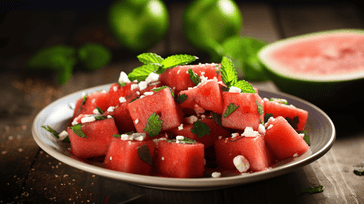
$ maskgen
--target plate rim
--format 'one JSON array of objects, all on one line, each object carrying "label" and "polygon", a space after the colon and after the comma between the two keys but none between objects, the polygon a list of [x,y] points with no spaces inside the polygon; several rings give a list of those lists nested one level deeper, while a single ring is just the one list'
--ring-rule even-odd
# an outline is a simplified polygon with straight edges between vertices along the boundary
[{"label": "plate rim", "polygon": [[78,91],[64,96],[52,102],[42,109],[36,116],[32,125],[32,132],[33,138],[39,147],[54,158],[74,168],[105,177],[136,185],[158,189],[180,191],[188,191],[211,190],[225,188],[259,181],[279,176],[293,171],[309,164],[315,161],[327,153],[333,145],[336,138],[336,130],[334,124],[328,115],[314,104],[292,95],[277,91],[273,92],[262,89],[259,89],[259,94],[263,92],[270,94],[279,95],[290,98],[305,104],[313,108],[327,119],[332,133],[327,143],[315,153],[297,162],[292,162],[273,168],[274,169],[258,172],[254,172],[248,176],[240,175],[228,177],[214,178],[168,178],[164,177],[150,176],[120,172],[89,164],[79,161],[59,152],[47,144],[41,138],[37,128],[40,117],[50,108],[58,104],[67,98],[77,95],[84,92],[94,91],[103,87],[109,87],[112,83],[108,84],[96,86]]}]

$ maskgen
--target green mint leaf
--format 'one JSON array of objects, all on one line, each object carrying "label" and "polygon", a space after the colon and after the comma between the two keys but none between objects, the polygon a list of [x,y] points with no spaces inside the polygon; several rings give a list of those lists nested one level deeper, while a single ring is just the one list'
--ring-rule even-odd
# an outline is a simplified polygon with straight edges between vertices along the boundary
[{"label": "green mint leaf", "polygon": [[158,115],[155,113],[151,114],[147,120],[148,121],[145,128],[144,127],[144,131],[146,131],[150,137],[154,137],[158,135],[160,132],[162,128],[162,125],[163,121],[161,120],[159,120],[159,115]]},{"label": "green mint leaf", "polygon": [[192,127],[191,131],[193,134],[197,134],[199,136],[197,137],[202,137],[206,135],[209,135],[210,130],[209,126],[205,123],[201,121],[197,121],[193,123],[193,129]]},{"label": "green mint leaf", "polygon": [[107,116],[95,116],[95,120],[102,120],[107,119]]},{"label": "green mint leaf", "polygon": [[320,193],[324,191],[324,186],[320,185],[322,186],[312,187],[306,188],[302,188],[302,190],[303,192],[311,194]]},{"label": "green mint leaf", "polygon": [[151,73],[158,69],[161,66],[157,64],[146,64],[148,65],[143,65],[139,67],[133,69],[133,71],[128,74],[128,77],[130,81],[138,80],[139,81],[144,81],[149,75]]},{"label": "green mint leaf", "polygon": [[188,69],[188,73],[190,77],[190,80],[196,85],[198,85],[201,81],[200,77],[191,69]]},{"label": "green mint leaf", "polygon": [[359,164],[361,165],[355,165],[353,166],[354,168],[354,172],[353,170],[354,174],[355,174],[359,176],[360,176],[364,175],[364,164]]},{"label": "green mint leaf", "polygon": [[183,94],[179,94],[175,100],[176,102],[180,104],[187,100],[188,96],[189,95]]},{"label": "green mint leaf", "polygon": [[285,118],[291,126],[295,129],[296,129],[299,127],[297,126],[299,122],[299,117],[297,116],[296,115],[293,119],[288,117]]},{"label": "green mint leaf", "polygon": [[262,105],[257,102],[259,101],[256,101],[256,103],[259,115],[263,115],[264,113],[263,106]]},{"label": "green mint leaf", "polygon": [[[185,136],[183,140],[179,139],[178,142],[181,144],[193,144],[198,143],[194,140],[186,137]],[[175,139],[169,139],[165,141],[169,143],[174,143],[178,141]]]},{"label": "green mint leaf", "polygon": [[236,82],[233,86],[241,89],[241,93],[256,93],[256,92],[252,85],[248,82],[244,80],[240,80]]},{"label": "green mint leaf", "polygon": [[122,87],[126,85],[126,83],[124,81],[123,83],[117,82],[120,87]]},{"label": "green mint leaf", "polygon": [[57,138],[59,138],[59,133],[50,127],[48,126],[42,126],[42,128],[43,128],[52,134]]},{"label": "green mint leaf", "polygon": [[88,95],[89,94],[85,94],[83,97],[83,101],[82,101],[78,111],[77,114],[77,115],[81,112],[82,108],[82,107],[86,102]]},{"label": "green mint leaf", "polygon": [[177,55],[173,55],[166,58],[164,60],[162,63],[163,68],[166,69],[181,65],[185,65],[190,63],[198,59],[196,56],[189,55],[183,54],[179,54]]},{"label": "green mint leaf", "polygon": [[221,66],[220,70],[223,83],[229,88],[235,84],[238,80],[237,72],[236,71],[232,62],[229,58],[225,57],[223,57],[221,62]]},{"label": "green mint leaf", "polygon": [[100,114],[103,114],[104,112],[101,108],[97,107],[96,108]]},{"label": "green mint leaf", "polygon": [[273,115],[272,113],[266,113],[264,116],[264,121],[265,123],[268,122],[269,118],[274,116]]},{"label": "green mint leaf", "polygon": [[228,117],[228,116],[236,110],[239,106],[234,105],[236,104],[230,103],[227,108],[224,114],[223,115],[224,118]]},{"label": "green mint leaf", "polygon": [[174,93],[172,89],[168,86],[162,86],[160,87],[151,89],[156,92],[157,92],[165,88],[169,88],[171,92],[173,99],[174,97]]},{"label": "green mint leaf", "polygon": [[221,118],[222,116],[220,114],[213,112],[211,114],[213,121],[217,124],[222,127],[222,123]]},{"label": "green mint leaf", "polygon": [[83,138],[87,138],[85,134],[84,133],[81,128],[81,124],[78,124],[70,127],[73,132],[78,136],[82,137]]},{"label": "green mint leaf", "polygon": [[308,136],[304,130],[304,134],[303,132],[304,135],[303,140],[308,144],[306,145],[310,146],[310,139],[309,134]]},{"label": "green mint leaf", "polygon": [[145,64],[163,64],[161,63],[165,60],[162,57],[154,53],[144,53],[139,55],[136,57],[140,60],[139,61]]},{"label": "green mint leaf", "polygon": [[84,43],[78,50],[78,56],[81,63],[86,70],[91,71],[95,70],[107,65],[111,60],[112,56],[111,51],[107,48],[100,44],[92,43]]},{"label": "green mint leaf", "polygon": [[149,164],[150,165],[152,165],[152,158],[147,145],[145,144],[143,145],[138,147],[137,150],[138,155],[141,160]]},{"label": "green mint leaf", "polygon": [[[111,136],[118,138],[121,138],[121,134],[115,134]],[[125,134],[130,135],[134,133],[132,130],[131,132],[122,133]]]},{"label": "green mint leaf", "polygon": [[286,99],[276,98],[270,98],[269,101],[272,101],[278,103],[287,105],[288,103]]}]

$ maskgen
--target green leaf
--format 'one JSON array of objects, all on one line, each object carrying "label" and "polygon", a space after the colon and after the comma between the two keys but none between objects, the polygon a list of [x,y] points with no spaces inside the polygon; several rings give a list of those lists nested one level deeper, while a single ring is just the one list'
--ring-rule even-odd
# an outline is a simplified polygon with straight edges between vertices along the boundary
[{"label": "green leaf", "polygon": [[193,129],[192,127],[191,131],[193,134],[197,134],[199,138],[205,136],[205,135],[209,135],[210,130],[209,126],[205,123],[201,121],[197,121],[193,123]]},{"label": "green leaf", "polygon": [[280,104],[284,104],[287,105],[288,103],[286,99],[276,98],[270,98],[269,101],[272,101]]},{"label": "green leaf", "polygon": [[111,51],[107,48],[100,44],[92,43],[84,43],[78,50],[78,56],[83,66],[86,70],[91,71],[101,68],[109,64],[111,60],[112,56]]},{"label": "green leaf", "polygon": [[236,104],[230,103],[227,108],[224,114],[223,115],[224,118],[228,117],[228,116],[236,110],[239,106],[234,105]]},{"label": "green leaf", "polygon": [[232,85],[235,87],[240,88],[242,93],[256,93],[256,92],[252,85],[248,82],[244,80],[240,80],[238,81],[234,84]]},{"label": "green leaf", "polygon": [[309,135],[307,135],[304,131],[303,135],[304,134],[303,140],[307,143],[308,146],[310,146],[310,139]]},{"label": "green leaf", "polygon": [[256,103],[259,115],[263,115],[264,113],[263,106],[262,105],[257,102],[259,101],[256,101]]},{"label": "green leaf", "polygon": [[98,107],[96,107],[96,108],[100,114],[103,114],[104,113],[102,109]]},{"label": "green leaf", "polygon": [[145,128],[143,130],[147,132],[150,137],[154,137],[158,135],[160,132],[162,128],[162,125],[163,121],[161,120],[159,120],[159,115],[158,115],[155,113],[151,114],[147,120],[148,121]]},{"label": "green leaf", "polygon": [[353,170],[354,174],[355,174],[359,176],[360,176],[364,175],[364,164],[359,164],[361,165],[354,165],[354,172]]},{"label": "green leaf", "polygon": [[176,102],[180,104],[187,100],[188,96],[189,95],[183,94],[179,94],[175,100]]},{"label": "green leaf", "polygon": [[211,114],[213,121],[217,124],[222,127],[222,123],[221,118],[222,116],[220,114],[213,112]]},{"label": "green leaf", "polygon": [[50,127],[48,126],[42,126],[42,128],[43,128],[52,134],[57,138],[59,138],[59,133]]},{"label": "green leaf", "polygon": [[270,119],[268,118],[273,117],[273,114],[272,113],[265,113],[264,117],[264,121],[265,123]]},{"label": "green leaf", "polygon": [[120,87],[122,87],[126,85],[126,83],[124,81],[123,83],[117,82]]},{"label": "green leaf", "polygon": [[138,155],[141,160],[149,164],[150,165],[152,165],[152,158],[147,145],[145,144],[143,145],[138,147],[137,150]]},{"label": "green leaf", "polygon": [[[194,140],[186,137],[183,138],[185,139],[181,140],[182,139],[178,140],[180,142],[178,143],[185,144],[193,144],[198,143]],[[175,139],[169,139],[165,141],[169,143],[174,143],[178,141]]]},{"label": "green leaf", "polygon": [[107,116],[95,116],[95,118],[94,116],[95,120],[102,120],[107,119]]},{"label": "green leaf", "polygon": [[220,70],[223,83],[229,88],[235,84],[238,80],[237,72],[236,71],[232,62],[229,58],[225,57],[223,57],[221,62],[221,66]]},{"label": "green leaf", "polygon": [[83,96],[83,100],[81,104],[77,113],[77,116],[79,114],[82,109],[82,107],[85,103],[87,99],[88,95],[89,94],[86,94]]},{"label": "green leaf", "polygon": [[81,124],[77,124],[75,125],[70,127],[73,132],[78,136],[83,138],[87,138],[85,134],[84,133],[81,128]]},{"label": "green leaf", "polygon": [[201,81],[200,77],[191,69],[188,69],[188,73],[190,77],[190,80],[196,85],[198,85]]},{"label": "green leaf", "polygon": [[297,126],[299,122],[299,117],[297,116],[296,115],[293,119],[288,117],[285,118],[291,126],[295,129],[296,129],[299,127]]},{"label": "green leaf", "polygon": [[159,64],[161,65],[164,59],[160,56],[154,53],[143,53],[139,55],[136,57],[140,60],[139,61],[145,64]]},{"label": "green leaf", "polygon": [[164,60],[162,63],[163,68],[166,69],[181,65],[185,65],[190,63],[194,61],[199,58],[195,56],[184,54],[179,54],[177,55],[173,55],[166,58]]},{"label": "green leaf", "polygon": [[139,67],[133,69],[133,71],[128,74],[128,79],[129,77],[130,81],[138,80],[139,81],[144,81],[149,75],[151,73],[158,69],[161,66],[157,64],[146,64],[148,65],[143,65]]},{"label": "green leaf", "polygon": [[302,190],[303,192],[311,194],[320,193],[324,191],[324,186],[320,185],[322,186],[312,187],[306,188],[302,188]]},{"label": "green leaf", "polygon": [[160,87],[151,89],[156,92],[157,92],[165,88],[169,88],[171,92],[173,99],[174,97],[174,93],[172,89],[168,86],[162,86]]}]

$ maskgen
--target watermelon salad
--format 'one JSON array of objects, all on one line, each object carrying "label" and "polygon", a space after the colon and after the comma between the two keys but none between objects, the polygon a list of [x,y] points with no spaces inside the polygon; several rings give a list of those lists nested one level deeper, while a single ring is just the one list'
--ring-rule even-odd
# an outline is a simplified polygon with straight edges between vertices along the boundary
[{"label": "watermelon salad", "polygon": [[230,59],[224,57],[220,63],[187,65],[198,58],[188,55],[175,55],[165,58],[153,53],[144,53],[137,57],[144,64],[128,74],[121,72],[118,81],[111,85],[109,89],[82,95],[75,103],[74,113],[67,128],[59,134],[48,126],[42,126],[63,141],[70,141],[70,155],[78,160],[86,162],[99,157],[104,168],[128,173],[177,178],[221,177],[228,173],[242,174],[268,170],[276,163],[299,156],[309,150],[308,136],[303,133],[308,116],[308,112],[290,104],[284,99],[273,98],[269,99],[260,97],[257,89],[245,80],[238,80],[236,72]]}]

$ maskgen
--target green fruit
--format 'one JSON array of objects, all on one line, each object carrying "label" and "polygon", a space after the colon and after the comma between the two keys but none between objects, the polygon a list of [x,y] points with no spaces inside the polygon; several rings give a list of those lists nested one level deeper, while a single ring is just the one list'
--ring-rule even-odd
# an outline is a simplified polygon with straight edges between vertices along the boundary
[{"label": "green fruit", "polygon": [[137,1],[133,0],[115,0],[110,6],[108,13],[108,24],[111,34],[118,43],[128,49],[135,52],[142,52],[151,48],[164,38],[169,28],[169,18],[167,8],[161,0],[141,0]]},{"label": "green fruit", "polygon": [[78,54],[80,61],[85,69],[90,71],[98,69],[106,65],[110,62],[112,56],[110,50],[109,50],[105,47],[101,45],[92,43],[84,43],[78,50]]},{"label": "green fruit", "polygon": [[242,15],[237,5],[231,0],[195,0],[189,5],[187,7],[183,15],[183,28],[186,39],[198,50],[206,52],[215,52],[216,47],[228,38],[239,34],[242,27]]}]

